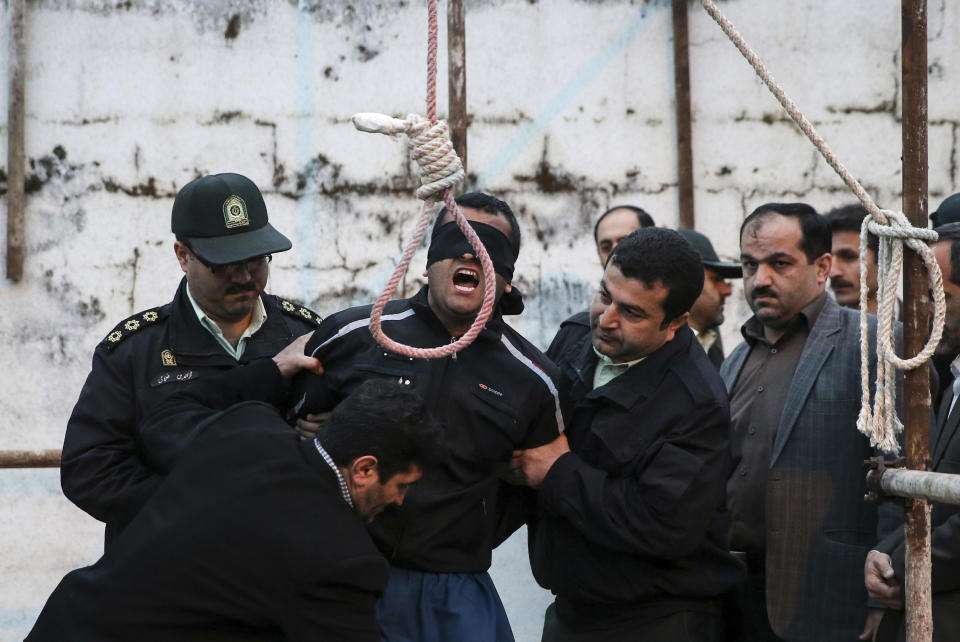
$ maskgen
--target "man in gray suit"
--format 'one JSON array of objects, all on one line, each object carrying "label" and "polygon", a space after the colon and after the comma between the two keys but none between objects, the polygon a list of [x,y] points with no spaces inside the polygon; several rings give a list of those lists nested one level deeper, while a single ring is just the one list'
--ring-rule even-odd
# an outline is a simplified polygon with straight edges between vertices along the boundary
[{"label": "man in gray suit", "polygon": [[[864,559],[877,537],[877,510],[862,499],[866,490],[863,460],[874,454],[866,438],[857,431],[856,421],[860,406],[859,349],[859,313],[840,307],[824,290],[831,268],[831,233],[827,221],[808,205],[772,203],[760,206],[746,218],[741,228],[741,256],[745,295],[754,315],[741,327],[745,341],[728,356],[720,371],[731,397],[732,427],[740,443],[742,458],[728,481],[728,503],[731,513],[731,547],[747,554],[748,573],[740,620],[744,640],[787,640],[791,642],[854,641],[868,622],[867,597],[861,576]],[[875,319],[871,318],[870,345],[875,346]],[[879,611],[869,621],[875,626]]]},{"label": "man in gray suit", "polygon": [[[956,403],[960,390],[960,320],[960,223],[950,223],[935,229],[940,235],[938,241],[932,246],[944,277],[943,282],[946,305],[944,331],[937,351],[954,357],[949,369],[953,372],[952,383],[946,386],[935,421],[931,427],[931,460],[934,471],[960,475],[960,403]],[[934,642],[956,641],[960,628],[960,506],[936,503],[932,505],[931,524],[933,635]],[[878,642],[901,641],[905,639],[903,611],[904,603],[903,587],[905,574],[905,535],[902,526],[878,544],[868,555],[864,570],[865,584],[870,596],[887,606],[877,638]]]}]

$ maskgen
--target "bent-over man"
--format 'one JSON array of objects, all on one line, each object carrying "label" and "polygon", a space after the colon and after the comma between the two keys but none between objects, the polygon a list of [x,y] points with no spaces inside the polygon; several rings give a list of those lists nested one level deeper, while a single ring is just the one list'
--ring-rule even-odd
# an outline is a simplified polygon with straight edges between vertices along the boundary
[{"label": "bent-over man", "polygon": [[300,440],[274,406],[286,396],[282,379],[300,367],[316,368],[316,361],[303,356],[304,337],[273,359],[261,359],[217,377],[208,377],[160,402],[145,426],[190,418],[194,428],[192,439],[152,497],[96,564],[69,573],[52,593],[27,641],[102,642],[106,640],[168,641],[259,640],[378,642],[381,638],[375,615],[375,601],[386,585],[388,566],[368,535],[364,524],[390,504],[401,504],[410,485],[439,460],[439,432],[418,394],[393,381],[368,381],[340,404],[311,440]]}]

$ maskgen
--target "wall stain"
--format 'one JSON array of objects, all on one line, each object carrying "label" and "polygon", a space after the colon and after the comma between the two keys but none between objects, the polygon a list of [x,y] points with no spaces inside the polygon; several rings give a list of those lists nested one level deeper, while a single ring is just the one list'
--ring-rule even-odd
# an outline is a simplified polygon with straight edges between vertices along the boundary
[{"label": "wall stain", "polygon": [[150,177],[144,182],[128,186],[123,185],[109,177],[102,178],[102,187],[109,193],[114,193],[121,192],[129,196],[161,199],[175,196],[174,193],[165,191],[161,192],[157,187],[155,177]]},{"label": "wall stain", "polygon": [[225,39],[230,40],[234,40],[238,36],[240,28],[240,14],[234,14],[229,20],[224,35]]}]

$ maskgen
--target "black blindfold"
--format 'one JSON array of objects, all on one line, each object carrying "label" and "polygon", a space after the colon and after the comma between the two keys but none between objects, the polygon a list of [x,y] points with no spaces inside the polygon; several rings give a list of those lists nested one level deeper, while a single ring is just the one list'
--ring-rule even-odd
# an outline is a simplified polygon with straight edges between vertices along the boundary
[{"label": "black blindfold", "polygon": [[[469,221],[470,226],[474,229],[488,253],[494,266],[494,271],[508,282],[512,281],[515,266],[516,254],[507,236],[498,229],[490,225],[474,221]],[[427,267],[438,261],[460,257],[465,254],[477,254],[455,222],[451,221],[440,227],[437,233],[432,239],[428,250]]]}]

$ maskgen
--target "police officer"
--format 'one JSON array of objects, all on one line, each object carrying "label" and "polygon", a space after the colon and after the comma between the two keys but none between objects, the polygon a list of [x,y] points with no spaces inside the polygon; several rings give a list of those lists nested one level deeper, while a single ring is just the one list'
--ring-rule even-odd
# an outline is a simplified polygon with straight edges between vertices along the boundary
[{"label": "police officer", "polygon": [[136,313],[116,326],[95,349],[92,367],[67,425],[61,464],[61,481],[64,494],[85,512],[106,523],[106,545],[118,535],[156,489],[162,477],[137,436],[138,427],[150,407],[191,382],[262,357],[272,357],[295,338],[316,328],[320,320],[313,311],[264,292],[272,254],[289,250],[292,242],[270,225],[264,200],[256,184],[240,174],[227,173],[201,177],[185,185],[175,197],[172,214],[175,254],[185,275],[171,303]]}]

